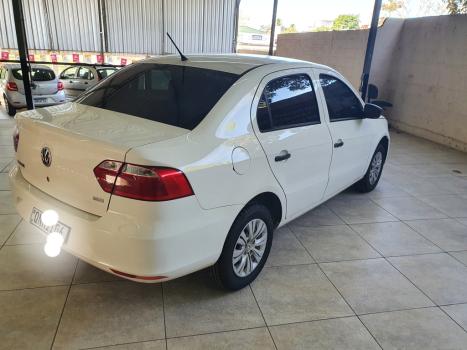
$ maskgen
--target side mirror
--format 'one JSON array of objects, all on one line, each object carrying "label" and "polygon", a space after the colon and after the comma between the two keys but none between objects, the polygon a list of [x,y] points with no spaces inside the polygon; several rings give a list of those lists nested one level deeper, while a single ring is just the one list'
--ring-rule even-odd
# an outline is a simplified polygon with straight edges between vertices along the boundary
[{"label": "side mirror", "polygon": [[380,107],[374,104],[368,103],[366,103],[364,107],[364,109],[363,114],[364,118],[374,119],[378,119],[382,114],[383,109]]},{"label": "side mirror", "polygon": [[377,98],[379,93],[377,86],[373,84],[369,84],[368,86],[368,90],[367,95],[368,93],[368,98],[370,101]]}]

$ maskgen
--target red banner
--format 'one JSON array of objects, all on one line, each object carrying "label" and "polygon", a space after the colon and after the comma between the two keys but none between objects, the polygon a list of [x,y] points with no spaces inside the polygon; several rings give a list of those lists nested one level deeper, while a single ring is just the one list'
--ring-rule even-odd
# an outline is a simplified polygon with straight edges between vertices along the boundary
[{"label": "red banner", "polygon": [[104,56],[100,54],[98,54],[96,55],[97,63],[99,64],[103,64],[104,62]]},{"label": "red banner", "polygon": [[79,63],[80,60],[79,55],[80,54],[73,53],[72,55],[72,59],[74,63]]},{"label": "red banner", "polygon": [[4,60],[8,60],[9,58],[9,52],[1,52],[1,59]]},{"label": "red banner", "polygon": [[34,54],[30,54],[28,55],[28,59],[30,62],[34,62],[35,61],[35,57]]},{"label": "red banner", "polygon": [[124,65],[128,64],[127,63],[127,59],[125,58],[121,58],[121,63],[119,64]]},{"label": "red banner", "polygon": [[57,54],[50,54],[51,62],[55,62],[53,63],[57,62]]}]

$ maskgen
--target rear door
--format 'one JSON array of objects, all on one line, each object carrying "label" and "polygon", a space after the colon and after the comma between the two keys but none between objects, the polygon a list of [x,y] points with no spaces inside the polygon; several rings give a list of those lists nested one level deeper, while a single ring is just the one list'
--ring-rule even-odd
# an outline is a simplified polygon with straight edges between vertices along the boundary
[{"label": "rear door", "polygon": [[90,68],[88,67],[80,67],[77,73],[77,76],[74,83],[74,88],[78,96],[80,94],[90,87],[93,86],[94,74]]},{"label": "rear door", "polygon": [[331,196],[343,190],[357,181],[363,176],[367,168],[370,149],[369,147],[372,143],[372,131],[367,119],[363,119],[363,103],[349,83],[345,81],[343,77],[330,70],[316,69],[320,84],[319,94],[328,115],[329,125],[329,129],[331,133],[333,146],[333,152],[329,178],[329,183],[326,192],[326,196]]},{"label": "rear door", "polygon": [[284,191],[287,199],[287,217],[291,218],[299,215],[317,204],[323,197],[328,180],[328,174],[331,157],[331,139],[327,125],[322,118],[320,108],[315,94],[317,81],[313,82],[313,71],[305,69],[294,69],[274,73],[265,77],[260,85],[253,103],[252,112],[252,121],[255,132],[266,154],[270,166],[274,174]]}]

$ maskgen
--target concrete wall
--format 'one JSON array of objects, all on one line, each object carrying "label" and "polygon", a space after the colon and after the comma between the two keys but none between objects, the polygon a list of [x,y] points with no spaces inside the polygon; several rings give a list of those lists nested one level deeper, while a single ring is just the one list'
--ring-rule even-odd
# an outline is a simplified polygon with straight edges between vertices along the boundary
[{"label": "concrete wall", "polygon": [[[378,86],[380,91],[380,98],[391,102],[395,105],[385,112],[392,126],[408,132],[467,152],[467,15],[441,16],[401,20],[389,19],[379,28],[372,66],[370,81]],[[277,55],[310,60],[334,67],[348,78],[355,87],[359,86],[368,33],[367,29],[356,31],[305,33],[279,35]]]}]

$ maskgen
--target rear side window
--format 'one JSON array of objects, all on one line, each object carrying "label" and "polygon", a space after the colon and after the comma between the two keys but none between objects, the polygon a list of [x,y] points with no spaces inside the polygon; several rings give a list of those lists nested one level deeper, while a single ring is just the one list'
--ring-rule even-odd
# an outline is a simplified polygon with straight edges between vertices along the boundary
[{"label": "rear side window", "polygon": [[221,71],[174,65],[165,65],[144,63],[130,66],[117,72],[84,94],[77,102],[84,104],[127,114],[191,130],[199,124],[219,100],[238,78],[238,75]]},{"label": "rear side window", "polygon": [[360,101],[349,87],[343,82],[335,77],[328,75],[320,74],[320,84],[323,90],[327,106],[330,121],[334,121],[354,119],[359,119],[363,117],[363,108]]},{"label": "rear side window", "polygon": [[[55,74],[52,70],[48,69],[40,68],[32,68],[31,71],[31,76],[33,81],[51,81],[55,79]],[[12,73],[15,79],[20,80],[22,80],[22,73],[21,69],[14,69],[13,68]]]},{"label": "rear side window", "polygon": [[106,68],[104,69],[97,69],[98,78],[103,79],[109,76],[118,70],[111,68]]},{"label": "rear side window", "polygon": [[257,118],[258,126],[261,132],[320,123],[319,111],[313,86],[309,76],[305,74],[296,74],[275,79],[269,82],[266,86],[262,94],[258,105],[257,114]]},{"label": "rear side window", "polygon": [[77,78],[85,80],[90,80],[94,79],[94,76],[92,72],[89,68],[85,67],[80,67],[78,73]]}]

